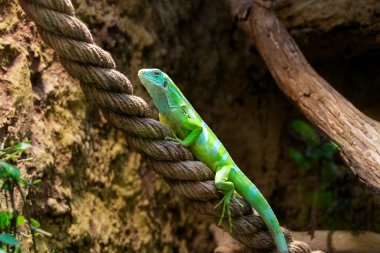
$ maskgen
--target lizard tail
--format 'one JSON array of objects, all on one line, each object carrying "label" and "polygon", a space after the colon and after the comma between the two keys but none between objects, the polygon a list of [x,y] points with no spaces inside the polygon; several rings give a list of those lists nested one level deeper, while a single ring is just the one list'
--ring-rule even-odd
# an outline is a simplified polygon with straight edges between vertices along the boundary
[{"label": "lizard tail", "polygon": [[267,226],[272,236],[277,247],[279,253],[287,253],[289,252],[287,244],[283,232],[277,219],[273,211],[268,203],[265,198],[255,185],[242,173],[233,173],[229,175],[233,177],[232,181],[235,182],[235,189],[244,199],[248,201],[253,208],[257,211]]}]

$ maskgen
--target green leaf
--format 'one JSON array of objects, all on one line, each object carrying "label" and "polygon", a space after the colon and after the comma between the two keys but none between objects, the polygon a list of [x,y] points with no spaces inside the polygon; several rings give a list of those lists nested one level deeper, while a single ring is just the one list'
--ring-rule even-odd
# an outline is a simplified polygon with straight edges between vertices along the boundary
[{"label": "green leaf", "polygon": [[9,214],[10,213],[4,211],[0,212],[0,229],[3,230],[8,227],[10,226],[10,219],[11,219]]},{"label": "green leaf", "polygon": [[303,169],[308,170],[311,168],[311,163],[305,156],[301,151],[291,148],[288,151],[289,156],[290,156],[299,167]]},{"label": "green leaf", "polygon": [[20,142],[15,145],[11,147],[9,147],[3,150],[4,153],[15,155],[20,153],[24,151],[29,148],[31,147],[30,143],[22,142]]},{"label": "green leaf", "polygon": [[321,208],[327,209],[333,203],[334,199],[332,192],[328,191],[321,191],[319,194],[318,203],[318,207]]},{"label": "green leaf", "polygon": [[299,165],[302,169],[306,170],[306,171],[311,169],[312,167],[312,163],[310,161],[306,160],[305,160],[300,164]]},{"label": "green leaf", "polygon": [[24,224],[25,223],[25,219],[23,215],[18,215],[16,221],[17,226],[20,226]]},{"label": "green leaf", "polygon": [[321,152],[319,148],[319,146],[315,148],[310,148],[308,154],[310,159],[314,161],[318,161],[321,157]]},{"label": "green leaf", "polygon": [[20,183],[20,184],[24,186],[28,186],[29,185],[28,181],[27,181],[24,179],[20,178],[16,180]]},{"label": "green leaf", "polygon": [[305,158],[302,152],[293,148],[290,148],[288,151],[289,156],[297,163],[301,163]]},{"label": "green leaf", "polygon": [[5,244],[13,246],[17,248],[19,247],[19,243],[15,236],[8,234],[0,234],[0,242]]},{"label": "green leaf", "polygon": [[20,173],[19,169],[10,164],[6,162],[0,162],[0,178],[9,177],[13,179],[19,179],[20,177]]},{"label": "green leaf", "polygon": [[40,227],[40,223],[36,220],[32,218],[31,217],[30,223],[32,227],[36,228]]},{"label": "green leaf", "polygon": [[339,149],[337,145],[332,142],[328,142],[330,143],[323,144],[321,147],[321,153],[322,153],[324,157],[332,159],[331,158],[336,154]]},{"label": "green leaf", "polygon": [[306,141],[308,145],[312,145],[313,146],[319,144],[319,139],[317,134],[313,127],[308,123],[302,120],[293,120],[291,123],[292,126],[296,133],[300,135]]},{"label": "green leaf", "polygon": [[42,180],[40,179],[36,179],[38,180],[33,180],[32,183],[34,185],[36,185],[42,182]]}]

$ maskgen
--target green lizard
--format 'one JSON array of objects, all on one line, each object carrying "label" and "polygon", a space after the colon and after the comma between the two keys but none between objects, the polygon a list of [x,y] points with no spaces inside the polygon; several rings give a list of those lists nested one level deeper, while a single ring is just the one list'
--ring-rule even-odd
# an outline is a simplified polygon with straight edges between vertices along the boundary
[{"label": "green lizard", "polygon": [[205,163],[215,171],[215,184],[218,190],[223,192],[224,196],[217,206],[223,203],[222,213],[218,224],[222,223],[226,209],[231,227],[231,215],[229,205],[235,191],[251,204],[260,215],[268,227],[271,234],[280,253],[288,253],[288,249],[286,241],[281,228],[277,219],[271,208],[264,197],[257,188],[243,173],[234,162],[225,148],[212,131],[201,118],[167,74],[164,73],[158,69],[141,69],[138,74],[140,80],[151,96],[159,112],[159,117],[161,122],[169,126],[174,132],[178,139],[174,138],[170,138],[189,148],[197,159]]}]

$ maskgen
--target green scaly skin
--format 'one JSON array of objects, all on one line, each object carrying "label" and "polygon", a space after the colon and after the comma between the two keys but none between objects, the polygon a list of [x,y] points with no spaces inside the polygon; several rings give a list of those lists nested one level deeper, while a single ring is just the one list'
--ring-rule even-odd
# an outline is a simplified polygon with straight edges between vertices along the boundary
[{"label": "green scaly skin", "polygon": [[215,186],[225,194],[218,206],[222,204],[222,212],[219,224],[222,222],[226,212],[231,226],[231,215],[229,205],[235,191],[251,204],[260,215],[268,227],[280,253],[288,253],[288,247],[284,235],[277,219],[271,208],[264,197],[257,188],[243,173],[234,162],[225,148],[212,131],[201,118],[171,79],[164,73],[158,69],[141,69],[138,73],[140,80],[151,96],[155,104],[159,111],[161,122],[169,126],[174,132],[178,138],[172,138],[172,140],[177,141],[184,146],[190,149],[195,157],[209,166],[215,171]]}]

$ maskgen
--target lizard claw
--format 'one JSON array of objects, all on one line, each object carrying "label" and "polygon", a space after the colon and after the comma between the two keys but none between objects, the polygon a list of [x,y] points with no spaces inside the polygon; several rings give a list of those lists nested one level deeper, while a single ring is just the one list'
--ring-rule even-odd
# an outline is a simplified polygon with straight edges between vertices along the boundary
[{"label": "lizard claw", "polygon": [[165,140],[172,141],[179,143],[181,143],[182,140],[177,137],[173,137],[167,136],[166,135]]},{"label": "lizard claw", "polygon": [[240,207],[244,207],[244,206],[240,200],[238,198],[234,197],[234,199],[236,202]]}]

